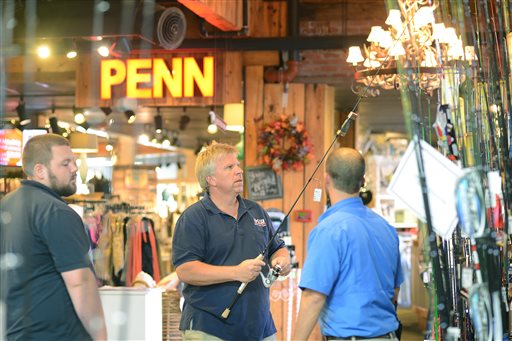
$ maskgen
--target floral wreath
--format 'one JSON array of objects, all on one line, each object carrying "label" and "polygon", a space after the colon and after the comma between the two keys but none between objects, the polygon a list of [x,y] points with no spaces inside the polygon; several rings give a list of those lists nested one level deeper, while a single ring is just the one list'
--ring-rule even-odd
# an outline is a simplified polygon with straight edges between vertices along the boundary
[{"label": "floral wreath", "polygon": [[313,148],[303,122],[299,122],[297,117],[294,114],[291,118],[282,114],[277,120],[268,123],[259,131],[257,143],[260,150],[259,155],[263,156],[263,163],[270,166],[276,171],[289,169],[298,170],[314,156],[312,154]]}]

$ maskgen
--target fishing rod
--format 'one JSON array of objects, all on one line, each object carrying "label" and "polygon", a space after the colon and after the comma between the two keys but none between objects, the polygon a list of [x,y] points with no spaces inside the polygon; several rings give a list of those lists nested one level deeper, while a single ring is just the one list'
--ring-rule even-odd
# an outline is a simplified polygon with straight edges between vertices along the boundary
[{"label": "fishing rod", "polygon": [[[378,68],[372,76],[371,80],[359,94],[356,102],[349,114],[336,134],[333,140],[325,152],[305,184],[302,188],[293,204],[289,209],[284,218],[278,227],[274,232],[268,243],[264,249],[255,259],[259,260],[263,260],[269,249],[272,243],[281,229],[297,203],[327,156],[330,151],[338,139],[338,138],[346,136],[352,122],[355,121],[358,116],[355,111],[363,97],[364,98],[380,73],[382,69],[389,59],[391,55],[388,53]],[[224,319],[228,318],[232,309],[244,291],[248,284],[248,282],[242,282],[236,292],[231,302],[220,315]],[[401,33],[393,42],[393,46],[397,44],[406,32],[408,26],[405,24]],[[412,16],[410,20],[407,24],[411,24]]]},{"label": "fishing rod", "polygon": [[[338,138],[343,137],[347,134],[352,122],[355,121],[358,116],[355,111],[363,97],[365,97],[372,85],[384,66],[390,58],[390,54],[388,53],[383,61],[372,77],[370,82],[365,87],[363,91],[359,94],[355,104],[339,130],[337,132],[333,140],[318,163],[313,172],[299,193],[296,199],[286,214],[284,218],[274,233],[264,249],[255,259],[259,260],[263,260],[272,243],[287,220],[287,219],[309,184],[314,177],[318,170],[338,139]],[[238,300],[247,286],[249,282],[242,282],[228,307],[227,306],[221,315],[222,319],[227,319],[229,317],[231,310]],[[395,46],[406,31],[406,26],[399,36],[393,43]]]},{"label": "fishing rod", "polygon": [[489,291],[483,280],[482,269],[478,252],[478,240],[484,237],[486,224],[484,190],[482,186],[483,179],[478,171],[474,169],[469,169],[457,181],[455,192],[456,198],[456,209],[460,224],[465,234],[469,235],[473,268],[475,273],[476,283],[472,285],[469,291],[469,302],[471,314],[475,323],[475,332],[478,340],[489,340],[493,338],[493,334],[498,337],[501,333],[494,333],[492,315],[492,306]]},{"label": "fishing rod", "polygon": [[440,258],[440,252],[437,243],[436,237],[433,228],[432,215],[431,215],[426,177],[425,168],[422,151],[419,124],[420,126],[420,118],[415,114],[411,114],[411,120],[415,126],[414,132],[415,150],[418,173],[418,177],[420,184],[424,206],[426,224],[427,228],[431,259],[435,284],[435,290],[437,301],[437,307],[441,322],[440,326],[443,331],[447,329],[449,324],[448,311],[448,301],[446,297],[445,282],[442,276]]},{"label": "fishing rod", "polygon": [[[273,242],[284,225],[299,200],[325,159],[339,137],[344,137],[347,133],[353,121],[355,121],[358,116],[355,112],[351,111],[341,126],[332,142],[318,163],[313,172],[300,192],[278,227],[275,231],[264,249],[255,259],[259,260],[263,260]],[[242,282],[238,289],[229,306],[225,309],[221,315],[222,319],[227,319],[229,317],[231,310],[236,303],[248,284],[248,282]],[[276,269],[272,271],[279,273],[279,270]]]},{"label": "fishing rod", "polygon": [[[508,224],[509,193],[512,179],[510,171],[512,167],[508,153],[507,128],[505,120],[505,110],[509,110],[510,96],[508,89],[508,70],[505,60],[506,52],[504,48],[505,40],[501,32],[497,34],[496,19],[502,25],[502,18],[499,6],[490,6],[486,1],[483,6],[486,22],[487,40],[491,48],[487,49],[490,64],[489,72],[490,76],[489,88],[482,86],[485,97],[489,130],[491,134],[491,150],[495,155],[491,154],[489,162],[490,166],[486,171],[490,171],[494,169],[501,169],[503,180],[502,184],[503,188],[504,210],[503,212],[505,223]],[[507,303],[505,298],[501,299],[500,291],[505,292],[505,287],[509,284],[501,274],[508,270],[509,265],[508,252],[508,243],[504,242],[503,253],[503,267],[500,266],[500,251],[496,241],[496,234],[489,231],[485,240],[488,251],[485,255],[489,291],[491,295],[492,310],[494,319],[494,333],[497,337],[501,335],[506,325],[506,316],[505,312]],[[490,209],[489,228],[495,228],[492,215],[493,209],[491,203],[494,198],[490,198],[486,209]],[[499,277],[501,282],[494,280],[500,268],[504,269]],[[491,111],[491,104],[496,109]]]}]

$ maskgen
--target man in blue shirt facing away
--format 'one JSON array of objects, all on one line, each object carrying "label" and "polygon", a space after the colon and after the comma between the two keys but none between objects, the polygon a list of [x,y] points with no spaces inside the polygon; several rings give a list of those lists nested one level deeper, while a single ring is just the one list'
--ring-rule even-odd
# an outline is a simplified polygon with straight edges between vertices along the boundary
[{"label": "man in blue shirt facing away", "polygon": [[[196,163],[196,175],[201,186],[206,192],[205,197],[185,210],[177,222],[173,238],[172,251],[173,262],[178,276],[185,284],[183,292],[185,300],[180,323],[180,329],[183,333],[183,340],[275,340],[276,329],[270,312],[269,289],[265,287],[260,277],[260,273],[266,262],[272,266],[279,264],[282,268],[281,275],[287,275],[290,270],[290,260],[288,251],[281,240],[274,239],[263,261],[256,258],[265,248],[274,233],[271,220],[263,208],[256,203],[239,197],[243,190],[243,172],[237,159],[238,150],[232,146],[224,144],[213,144],[199,154]],[[222,316],[240,286],[240,281],[248,284],[226,319]]]},{"label": "man in blue shirt facing away", "polygon": [[364,182],[365,165],[364,160],[359,152],[351,148],[339,148],[329,155],[326,164],[325,184],[332,206],[320,216],[318,224],[309,235],[306,260],[299,285],[303,291],[294,340],[307,340],[319,317],[322,334],[329,340],[385,339],[390,340],[397,340],[394,332],[398,327],[395,305],[400,285],[403,280],[400,263],[398,236],[394,228],[381,217],[363,205],[357,193]]}]

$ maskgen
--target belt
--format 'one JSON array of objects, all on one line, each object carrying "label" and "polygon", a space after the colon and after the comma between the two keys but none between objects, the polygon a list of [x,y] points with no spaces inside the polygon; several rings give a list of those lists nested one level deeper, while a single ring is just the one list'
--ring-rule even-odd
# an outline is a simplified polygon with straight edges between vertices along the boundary
[{"label": "belt", "polygon": [[372,337],[353,336],[349,337],[326,336],[324,336],[325,341],[326,340],[359,340],[376,339],[380,339],[378,338],[385,339],[392,339],[396,338],[396,336],[395,332],[391,332],[386,334],[378,336]]}]

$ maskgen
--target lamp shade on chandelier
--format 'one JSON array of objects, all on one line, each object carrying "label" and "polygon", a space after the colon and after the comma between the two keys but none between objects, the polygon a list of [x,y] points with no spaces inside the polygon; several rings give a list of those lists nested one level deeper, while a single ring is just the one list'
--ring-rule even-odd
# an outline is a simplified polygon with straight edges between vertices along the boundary
[{"label": "lamp shade on chandelier", "polygon": [[369,45],[364,47],[364,54],[358,46],[350,47],[347,62],[356,67],[355,82],[352,87],[353,92],[364,95],[376,96],[380,94],[380,89],[396,89],[406,84],[417,87],[430,94],[441,86],[444,73],[459,73],[462,79],[464,75],[463,68],[476,59],[473,46],[464,47],[461,37],[453,27],[448,27],[441,23],[436,23],[434,15],[435,6],[430,6],[427,1],[398,0],[398,9],[391,9],[385,22],[387,29],[377,25],[372,27],[367,39]]}]

